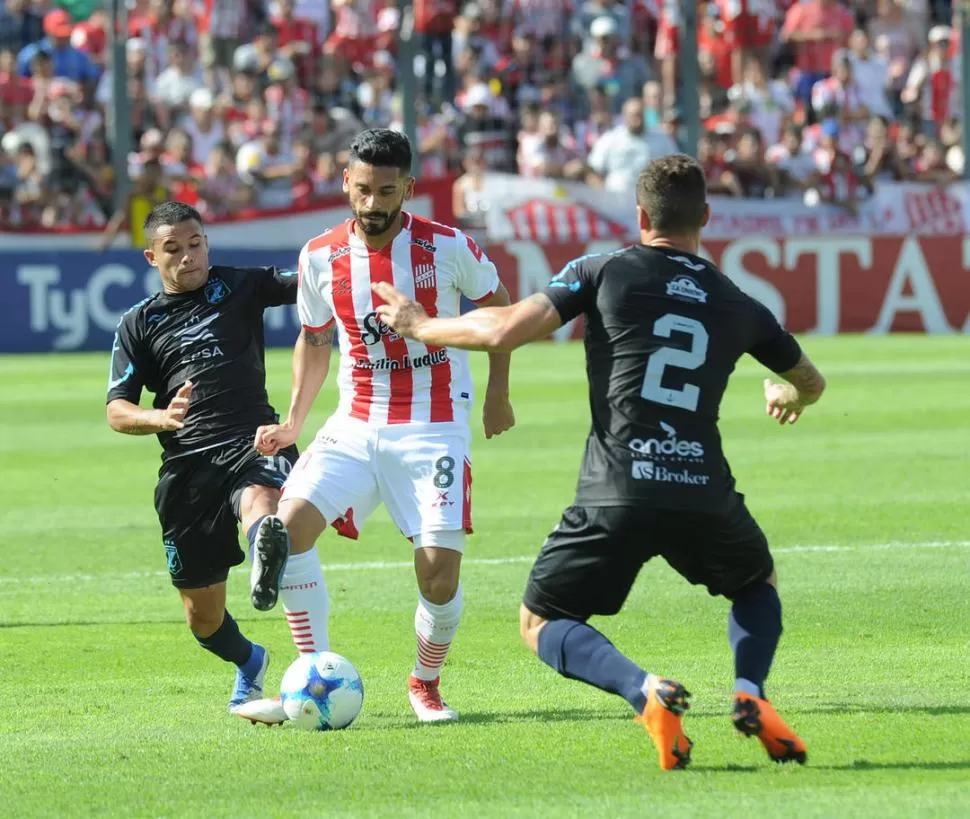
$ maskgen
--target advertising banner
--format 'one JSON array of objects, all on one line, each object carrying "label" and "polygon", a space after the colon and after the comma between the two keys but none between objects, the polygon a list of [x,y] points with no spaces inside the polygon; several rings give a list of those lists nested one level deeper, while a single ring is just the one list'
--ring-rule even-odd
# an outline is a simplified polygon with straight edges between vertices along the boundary
[{"label": "advertising banner", "polygon": [[[703,254],[717,263],[740,287],[766,305],[793,332],[835,333],[848,332],[886,333],[904,331],[939,333],[970,331],[970,237],[954,236],[825,236],[777,238],[755,236],[730,240],[709,240],[704,243]],[[159,288],[157,273],[134,251],[100,253],[54,252],[6,253],[0,256],[6,286],[4,302],[0,310],[0,352],[27,352],[110,349],[114,330],[123,311]],[[525,240],[489,244],[486,248],[515,300],[539,291],[569,260],[585,254],[611,251],[623,245],[619,239],[547,244]],[[291,270],[296,260],[296,249],[280,250],[213,251],[212,263],[245,266],[274,264]],[[294,307],[269,309],[266,314],[267,346],[291,346],[300,327]],[[558,332],[558,341],[578,336],[582,330],[580,321]]]}]

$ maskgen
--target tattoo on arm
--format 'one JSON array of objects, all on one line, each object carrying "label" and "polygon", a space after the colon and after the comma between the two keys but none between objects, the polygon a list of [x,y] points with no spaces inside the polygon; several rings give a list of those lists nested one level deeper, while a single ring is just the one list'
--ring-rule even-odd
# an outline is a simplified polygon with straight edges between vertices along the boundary
[{"label": "tattoo on arm", "polygon": [[809,396],[817,399],[825,389],[825,379],[808,357],[803,354],[796,366],[781,375],[790,383],[804,396]]},{"label": "tattoo on arm", "polygon": [[320,347],[331,346],[335,328],[331,326],[320,331],[316,331],[305,328],[302,331],[303,338],[309,346]]}]

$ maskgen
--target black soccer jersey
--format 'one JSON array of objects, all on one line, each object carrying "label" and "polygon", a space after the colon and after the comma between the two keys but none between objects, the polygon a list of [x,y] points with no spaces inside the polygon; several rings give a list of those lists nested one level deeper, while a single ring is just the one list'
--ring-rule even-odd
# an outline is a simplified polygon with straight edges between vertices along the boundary
[{"label": "black soccer jersey", "polygon": [[720,402],[737,360],[746,352],[777,373],[796,365],[802,353],[796,340],[780,326],[768,309],[744,293],[708,261],[679,251],[636,245],[614,253],[583,257],[568,264],[544,290],[565,323],[583,313],[586,318],[585,343],[592,422],[579,479],[576,504],[594,506],[637,504],[660,508],[718,511],[733,502],[734,482],[723,454],[717,425]]},{"label": "black soccer jersey", "polygon": [[297,274],[275,268],[236,268],[211,266],[207,283],[196,291],[176,295],[159,293],[132,307],[120,320],[113,347],[107,400],[124,399],[138,404],[143,388],[155,394],[153,407],[164,409],[187,379],[194,384],[183,430],[158,434],[166,457],[198,450],[243,435],[252,435],[259,424],[273,423],[276,415],[268,400],[265,383],[263,312],[266,307],[296,303]]}]

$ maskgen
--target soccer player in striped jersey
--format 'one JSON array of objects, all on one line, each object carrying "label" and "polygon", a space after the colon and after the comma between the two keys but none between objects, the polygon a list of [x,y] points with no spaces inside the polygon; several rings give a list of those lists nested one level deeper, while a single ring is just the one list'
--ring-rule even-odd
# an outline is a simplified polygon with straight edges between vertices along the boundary
[{"label": "soccer player in striped jersey", "polygon": [[[314,543],[329,524],[343,537],[356,539],[366,519],[382,501],[402,534],[412,542],[419,594],[415,620],[417,658],[409,680],[409,699],[420,721],[456,720],[458,714],[441,700],[438,676],[457,630],[462,608],[460,565],[466,534],[472,532],[471,505],[470,417],[474,390],[465,352],[406,340],[379,319],[373,284],[389,283],[421,304],[429,315],[458,316],[462,296],[484,306],[505,306],[511,302],[493,264],[473,240],[460,231],[401,210],[414,188],[411,147],[405,135],[386,129],[365,130],[353,141],[343,183],[354,217],[308,242],[300,252],[298,302],[303,329],[294,349],[291,405],[285,422],[259,428],[254,446],[267,457],[293,444],[328,373],[334,329],[338,330],[341,356],[338,374],[339,406],[298,461],[285,486],[278,514],[263,519],[256,540],[256,555],[289,553],[281,583],[285,606],[296,640],[302,627],[327,616],[309,588],[305,604],[295,599],[291,589],[304,583],[304,566],[317,565]],[[492,354],[482,416],[486,438],[503,433],[515,423],[508,395],[509,355]],[[279,589],[269,583],[253,592],[264,609],[274,606]],[[277,577],[268,569],[259,576]]]}]

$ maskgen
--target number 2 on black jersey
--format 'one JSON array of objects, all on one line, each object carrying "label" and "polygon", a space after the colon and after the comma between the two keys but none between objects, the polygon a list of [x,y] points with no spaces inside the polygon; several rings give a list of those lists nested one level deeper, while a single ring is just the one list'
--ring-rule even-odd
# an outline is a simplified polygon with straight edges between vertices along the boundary
[{"label": "number 2 on black jersey", "polygon": [[658,337],[669,338],[674,331],[688,334],[692,337],[691,350],[682,350],[663,346],[648,357],[640,396],[646,400],[691,411],[696,411],[700,395],[700,387],[687,383],[681,390],[662,387],[664,369],[669,366],[693,371],[705,363],[709,342],[709,335],[703,324],[695,319],[669,313],[662,316],[654,323],[653,332]]}]

